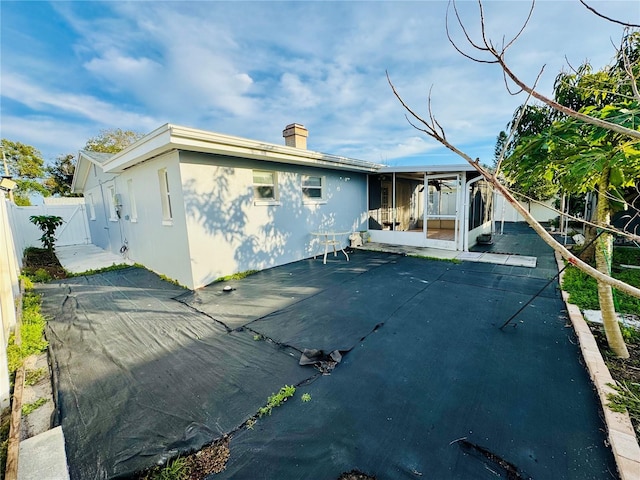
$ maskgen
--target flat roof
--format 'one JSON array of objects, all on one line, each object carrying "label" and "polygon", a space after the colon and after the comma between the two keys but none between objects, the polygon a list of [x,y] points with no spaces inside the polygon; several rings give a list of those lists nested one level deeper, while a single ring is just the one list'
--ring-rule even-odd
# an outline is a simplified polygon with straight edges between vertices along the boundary
[{"label": "flat roof", "polygon": [[459,164],[448,164],[426,165],[412,165],[390,166],[385,166],[379,169],[376,173],[414,173],[418,172],[431,173],[450,173],[464,171],[464,172],[473,171],[477,171],[473,166],[468,163],[463,163]]}]

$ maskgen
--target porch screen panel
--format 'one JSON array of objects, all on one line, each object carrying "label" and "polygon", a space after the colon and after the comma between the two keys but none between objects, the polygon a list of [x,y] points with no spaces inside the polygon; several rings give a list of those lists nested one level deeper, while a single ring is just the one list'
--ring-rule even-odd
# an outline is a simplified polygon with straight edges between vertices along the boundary
[{"label": "porch screen panel", "polygon": [[459,181],[457,176],[453,178],[447,177],[432,178],[428,179],[427,202],[427,238],[437,240],[455,241],[456,237],[457,214],[458,208]]},{"label": "porch screen panel", "polygon": [[492,194],[490,186],[486,181],[482,180],[472,184],[470,191],[469,210],[469,230],[476,228],[491,220],[492,202]]}]

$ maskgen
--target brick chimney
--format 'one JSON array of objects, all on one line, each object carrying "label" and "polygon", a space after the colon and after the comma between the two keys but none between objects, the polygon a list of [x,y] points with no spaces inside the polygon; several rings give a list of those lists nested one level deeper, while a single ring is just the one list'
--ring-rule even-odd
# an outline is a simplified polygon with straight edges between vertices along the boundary
[{"label": "brick chimney", "polygon": [[285,139],[285,145],[288,146],[303,149],[307,149],[307,143],[308,131],[303,125],[294,123],[294,124],[287,125],[283,132],[283,136]]}]

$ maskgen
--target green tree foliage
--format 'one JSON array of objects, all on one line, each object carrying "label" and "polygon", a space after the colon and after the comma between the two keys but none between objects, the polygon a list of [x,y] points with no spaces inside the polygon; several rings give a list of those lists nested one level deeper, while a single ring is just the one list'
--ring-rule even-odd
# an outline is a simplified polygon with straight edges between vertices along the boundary
[{"label": "green tree foliage", "polygon": [[85,149],[91,151],[105,153],[116,153],[122,150],[141,138],[142,138],[143,134],[129,130],[113,129],[102,130],[98,136],[90,138],[86,143]]},{"label": "green tree foliage", "polygon": [[[50,166],[46,167],[46,178],[43,184],[52,195],[66,196],[65,197],[77,195],[71,192],[71,187],[77,159],[73,154],[60,155]],[[99,135],[88,139],[84,148],[90,151],[105,153],[116,153],[120,151],[133,143],[144,135],[130,130],[114,129],[102,130]]]},{"label": "green tree foliage", "polygon": [[71,186],[75,169],[76,160],[73,154],[60,155],[51,165],[46,167],[46,177],[44,181],[44,185],[51,194],[65,197],[78,196],[71,192]]},{"label": "green tree foliage", "polygon": [[512,190],[535,200],[544,201],[549,199],[558,193],[559,187],[553,180],[545,161],[540,161],[540,157],[547,158],[551,153],[547,150],[534,150],[528,154],[525,162],[520,151],[516,151],[515,146],[522,145],[530,139],[539,135],[552,125],[555,111],[546,106],[532,105],[523,105],[517,109],[512,120],[508,126],[513,132],[512,147],[506,152],[502,170]]},{"label": "green tree foliage", "polygon": [[[9,173],[17,183],[17,187],[14,193],[15,202],[19,205],[30,205],[29,195],[37,193],[47,196],[49,191],[42,185],[42,178],[44,174],[44,161],[40,152],[35,148],[31,146],[5,139],[1,139],[1,145],[4,157]],[[4,165],[0,174],[5,175]]]},{"label": "green tree foliage", "polygon": [[[624,189],[633,186],[640,177],[640,143],[637,139],[551,111],[547,107],[531,106],[527,112],[516,132],[514,150],[503,164],[507,176],[523,188],[531,188],[540,182],[547,182],[570,194],[582,194],[596,191],[598,196],[597,224],[609,226],[612,212],[625,207]],[[632,32],[625,36],[615,61],[612,65],[596,72],[587,63],[571,73],[562,73],[556,78],[554,94],[557,101],[584,114],[635,130],[640,130],[640,101],[633,95],[633,84],[640,75],[640,33]],[[611,288],[600,281],[597,288],[609,346],[621,357],[629,357],[616,319]],[[612,236],[603,232],[596,243],[596,269],[609,276],[611,270]]]},{"label": "green tree foliage", "polygon": [[[493,167],[495,168],[502,154],[508,139],[507,133],[504,131],[500,131],[500,132],[496,139],[496,145],[494,151],[494,160]],[[508,155],[509,152],[505,152],[505,155]]]}]

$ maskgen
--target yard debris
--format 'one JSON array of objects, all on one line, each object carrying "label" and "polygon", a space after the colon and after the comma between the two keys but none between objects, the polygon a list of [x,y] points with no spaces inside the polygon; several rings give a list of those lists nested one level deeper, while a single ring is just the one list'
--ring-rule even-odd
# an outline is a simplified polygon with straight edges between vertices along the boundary
[{"label": "yard debris", "polygon": [[189,480],[199,480],[204,478],[209,474],[222,472],[225,468],[230,455],[229,444],[229,437],[223,437],[223,438],[202,449],[188,458],[188,462],[190,465],[190,471]]},{"label": "yard debris", "polygon": [[303,366],[308,365],[313,365],[321,372],[327,376],[342,360],[342,355],[339,350],[335,350],[327,354],[322,350],[314,349],[305,349],[303,352],[299,361],[299,365]]}]

